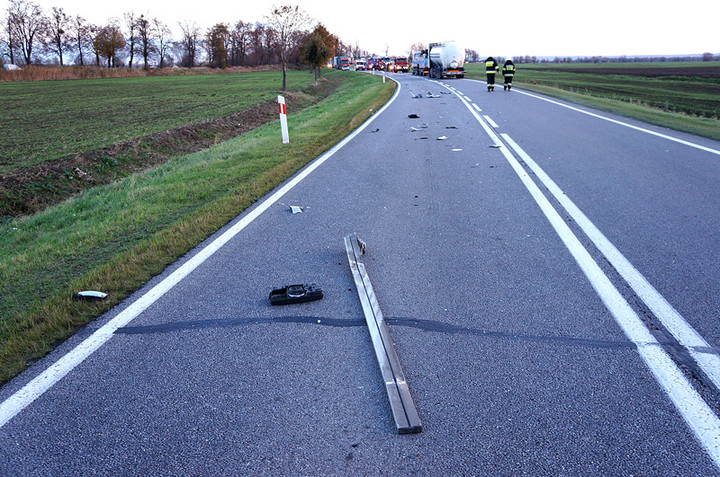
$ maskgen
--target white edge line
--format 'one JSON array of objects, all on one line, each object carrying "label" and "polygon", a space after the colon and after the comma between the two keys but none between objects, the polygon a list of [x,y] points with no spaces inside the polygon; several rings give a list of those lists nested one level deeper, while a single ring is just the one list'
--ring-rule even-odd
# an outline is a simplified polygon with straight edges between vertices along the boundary
[{"label": "white edge line", "polygon": [[395,101],[401,90],[401,84],[394,79],[398,86],[394,94],[388,102],[354,131],[318,158],[313,161],[281,188],[265,200],[229,229],[210,243],[189,260],[78,345],[0,404],[0,429],[8,422],[109,340],[117,329],[126,325],[155,302],[269,208],[283,196],[365,129],[377,117]]},{"label": "white edge line", "polygon": [[720,356],[712,350],[711,346],[647,280],[632,264],[602,233],[527,153],[506,134],[500,134],[503,138],[529,167],[555,198],[567,211],[576,223],[633,289],[677,340],[681,345],[685,347],[716,387],[720,390]]},{"label": "white edge line", "polygon": [[477,104],[473,103],[472,102],[472,106],[479,112],[483,111],[482,110]]},{"label": "white edge line", "polygon": [[498,128],[499,126],[487,115],[483,115],[483,116],[487,121],[493,128]]},{"label": "white edge line", "polygon": [[[720,469],[720,420],[687,380],[674,362],[660,346],[646,327],[580,242],[530,177],[505,146],[498,148],[511,165],[564,243],[594,288],[625,334],[636,346],[641,357],[671,400],[696,437],[716,466]],[[489,136],[499,145],[500,140],[494,132],[470,106],[464,99],[460,98]]]}]

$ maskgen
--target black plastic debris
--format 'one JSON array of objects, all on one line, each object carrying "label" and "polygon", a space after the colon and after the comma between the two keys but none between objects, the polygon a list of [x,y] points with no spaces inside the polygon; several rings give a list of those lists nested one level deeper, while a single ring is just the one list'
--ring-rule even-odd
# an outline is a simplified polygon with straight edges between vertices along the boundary
[{"label": "black plastic debris", "polygon": [[280,305],[293,304],[319,300],[323,298],[323,294],[322,289],[314,284],[305,285],[299,284],[297,285],[291,285],[281,288],[272,290],[269,295],[269,298],[271,305]]},{"label": "black plastic debris", "polygon": [[83,291],[79,292],[75,295],[75,299],[92,301],[95,300],[102,300],[107,298],[108,294],[98,291],[87,290],[89,291]]},{"label": "black plastic debris", "polygon": [[414,114],[409,114],[408,117],[409,118],[415,119],[420,117],[417,114],[413,113]]}]

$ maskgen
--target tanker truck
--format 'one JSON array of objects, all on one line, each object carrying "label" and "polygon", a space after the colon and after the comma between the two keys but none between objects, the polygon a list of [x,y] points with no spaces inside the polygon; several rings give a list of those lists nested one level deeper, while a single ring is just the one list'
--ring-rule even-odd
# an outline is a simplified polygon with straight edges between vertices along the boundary
[{"label": "tanker truck", "polygon": [[447,42],[433,43],[429,44],[429,68],[428,73],[431,78],[436,78],[441,79],[445,77],[449,77],[464,78],[465,72],[464,68],[465,52],[455,41],[448,41]]}]

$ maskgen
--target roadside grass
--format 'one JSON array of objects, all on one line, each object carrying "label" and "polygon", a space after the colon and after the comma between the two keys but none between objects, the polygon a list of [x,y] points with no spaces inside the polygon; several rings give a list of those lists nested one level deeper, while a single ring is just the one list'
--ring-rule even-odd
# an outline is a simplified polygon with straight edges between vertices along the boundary
[{"label": "roadside grass", "polygon": [[[581,64],[519,65],[514,84],[522,88],[661,126],[713,139],[720,140],[720,77],[709,78],[693,75],[693,68],[708,68],[708,63],[694,62],[662,67],[667,70],[687,70],[687,76],[644,76],[640,74],[651,66],[655,72],[662,70],[655,63],[643,64],[619,64],[585,65]],[[485,80],[484,65],[470,64],[467,69],[469,77]],[[576,70],[597,71],[602,69],[602,74],[576,72]],[[622,74],[609,74],[614,70]],[[720,64],[710,66],[720,68]],[[571,68],[575,71],[564,71]],[[638,74],[627,74],[634,71]]]},{"label": "roadside grass", "polygon": [[[282,81],[281,73],[258,72],[227,74],[142,77],[55,81],[4,82],[0,84],[0,157],[0,174],[19,167],[26,167],[178,127],[187,124],[219,118],[276,97]],[[294,91],[299,91],[313,84],[313,76],[304,71],[288,71],[288,83]]]},{"label": "roadside grass", "polygon": [[[278,120],[200,152],[181,157],[151,170],[127,177],[115,183],[87,190],[73,198],[36,214],[0,224],[0,334],[0,383],[7,381],[79,328],[110,308],[249,206],[357,126],[389,99],[394,90],[394,83],[385,84],[373,75],[347,74],[339,87],[325,100],[289,117],[291,145],[281,145]],[[102,290],[110,296],[100,303],[73,300],[75,293],[87,289]]]}]

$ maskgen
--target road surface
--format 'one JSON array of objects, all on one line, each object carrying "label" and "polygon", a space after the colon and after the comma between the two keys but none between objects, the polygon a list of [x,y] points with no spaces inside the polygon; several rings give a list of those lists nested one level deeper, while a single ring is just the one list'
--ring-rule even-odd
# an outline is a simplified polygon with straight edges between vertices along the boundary
[{"label": "road surface", "polygon": [[[716,367],[720,345],[720,274],[716,265],[720,230],[720,143],[577,107],[520,90],[487,92],[484,83],[472,80],[434,80],[395,74],[400,86],[392,102],[337,148],[323,156],[106,315],[92,323],[0,391],[0,474],[5,475],[554,475],[720,475],[720,366]],[[355,232],[367,245],[364,262],[423,427],[422,433],[398,434],[342,238]],[[295,283],[315,283],[325,291],[322,301],[270,307],[270,290]]]}]

